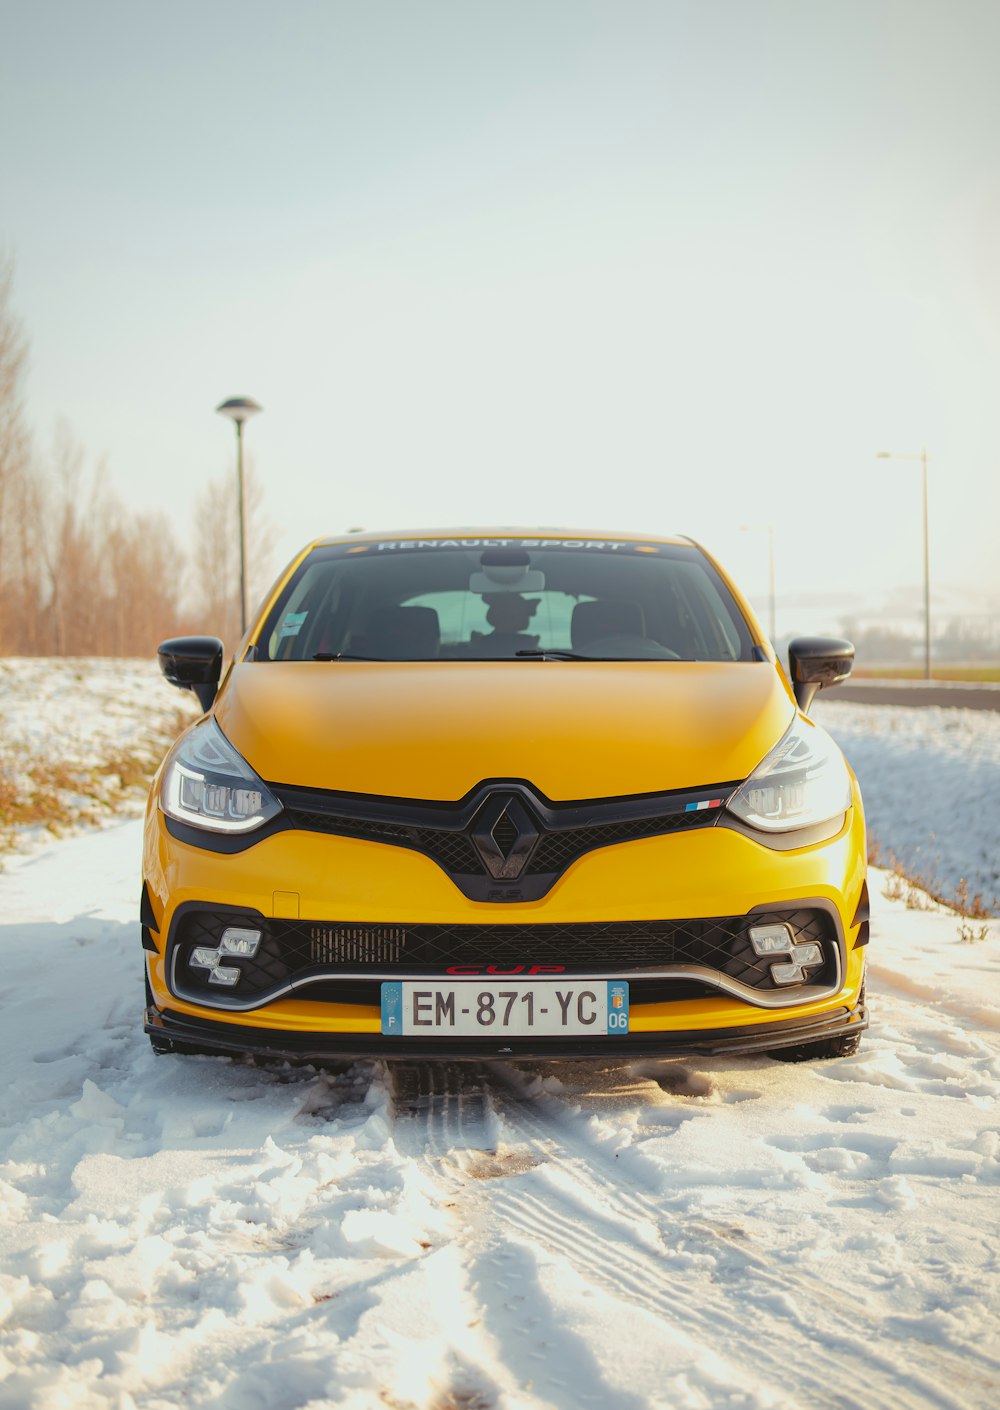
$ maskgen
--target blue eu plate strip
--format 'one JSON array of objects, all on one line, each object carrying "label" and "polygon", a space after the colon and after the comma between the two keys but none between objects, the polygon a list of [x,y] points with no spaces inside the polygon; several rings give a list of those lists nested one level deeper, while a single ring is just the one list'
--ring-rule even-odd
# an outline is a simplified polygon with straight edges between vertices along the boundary
[{"label": "blue eu plate strip", "polygon": [[381,986],[381,1031],[383,1035],[391,1035],[396,1036],[402,1034],[402,982],[383,982]]}]

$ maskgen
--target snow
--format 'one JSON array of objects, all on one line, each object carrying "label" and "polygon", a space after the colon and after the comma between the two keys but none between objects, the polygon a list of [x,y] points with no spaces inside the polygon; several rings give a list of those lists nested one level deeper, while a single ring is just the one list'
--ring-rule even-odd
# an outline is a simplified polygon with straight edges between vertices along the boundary
[{"label": "snow", "polygon": [[819,701],[811,713],[836,739],[856,771],[864,798],[869,831],[885,858],[900,861],[909,875],[917,875],[936,893],[952,897],[964,879],[970,896],[981,894],[984,907],[1000,915],[1000,711],[934,707],[872,706],[837,701]]},{"label": "snow", "polygon": [[[964,925],[944,908],[909,909],[888,872],[871,869],[870,1029],[854,1057],[799,1066],[763,1058],[499,1063],[359,1062],[323,1070],[218,1058],[154,1057],[140,1028],[142,959],[138,929],[140,822],[128,818],[5,858],[0,892],[0,1410],[383,1410],[532,1410],[591,1406],[616,1410],[977,1410],[1000,1403],[1000,1259],[995,1224],[1000,1170],[1000,920]],[[847,749],[865,788],[870,824],[887,850],[935,861],[942,877],[996,878],[998,720],[986,713],[823,704],[817,714]],[[51,755],[53,738],[86,762],[141,723],[148,704],[172,708],[149,667],[104,663],[61,685],[51,663],[0,663],[2,734]]]},{"label": "snow", "polygon": [[55,739],[61,760],[83,763],[97,762],[106,752],[128,745],[146,742],[156,731],[169,725],[194,697],[166,684],[155,661],[108,658],[5,658],[0,659],[0,716],[3,722],[5,749],[23,747],[33,755],[50,756]]},{"label": "snow", "polygon": [[328,1071],[209,1058],[154,1057],[139,1029],[141,955],[136,913],[141,824],[129,821],[10,859],[0,879],[3,1025],[0,1029],[0,1406],[14,1410],[171,1410],[179,1404],[248,1410],[486,1407],[661,1407],[987,1407],[1000,1396],[1000,1258],[993,1232],[1000,1170],[997,1099],[1000,1094],[1000,925],[981,943],[962,943],[953,914],[911,910],[882,896],[887,873],[872,871],[871,1030],[854,1058],[797,1066],[757,1057],[665,1062],[357,1063]]},{"label": "snow", "polygon": [[[102,824],[119,812],[141,812],[146,789],[142,779],[153,771],[174,735],[199,712],[193,695],[168,686],[154,661],[99,658],[1,658],[0,663],[0,843],[26,851],[48,843],[53,832],[64,833],[82,825]],[[5,815],[5,800],[18,804],[14,827]],[[36,801],[34,825],[22,823]]]}]

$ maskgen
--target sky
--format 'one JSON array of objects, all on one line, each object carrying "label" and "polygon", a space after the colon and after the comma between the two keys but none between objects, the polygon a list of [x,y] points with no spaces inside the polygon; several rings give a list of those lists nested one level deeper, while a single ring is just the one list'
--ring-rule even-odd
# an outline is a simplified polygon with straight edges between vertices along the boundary
[{"label": "sky", "polygon": [[245,435],[275,533],[274,570],[312,535],[348,529],[513,524],[689,533],[714,550],[766,615],[768,528],[773,530],[779,630],[819,630],[888,606],[920,623],[922,566],[919,463],[875,460],[877,450],[929,455],[931,578],[935,617],[1000,610],[1000,82],[1000,6],[992,0],[421,0],[304,0],[153,4],[140,0],[0,0],[0,246],[15,258],[15,305],[32,343],[27,410],[42,445],[63,419],[128,504],[168,512],[187,541],[205,480],[234,470],[234,432],[213,408],[228,396],[253,396],[264,408]]}]

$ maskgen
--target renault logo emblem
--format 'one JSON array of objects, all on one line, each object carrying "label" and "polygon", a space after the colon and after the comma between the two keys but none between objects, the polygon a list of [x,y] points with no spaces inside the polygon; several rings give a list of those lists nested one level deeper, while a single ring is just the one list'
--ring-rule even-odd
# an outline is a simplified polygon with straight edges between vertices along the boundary
[{"label": "renault logo emblem", "polygon": [[517,797],[511,794],[496,794],[489,797],[475,816],[470,831],[471,840],[490,875],[497,880],[515,880],[521,875],[540,835],[530,814]]}]

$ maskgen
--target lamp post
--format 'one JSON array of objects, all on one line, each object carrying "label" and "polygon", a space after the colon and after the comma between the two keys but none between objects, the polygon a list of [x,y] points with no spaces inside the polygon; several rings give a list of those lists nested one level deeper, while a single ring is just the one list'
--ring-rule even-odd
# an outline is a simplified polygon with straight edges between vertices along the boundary
[{"label": "lamp post", "polygon": [[[768,539],[768,571],[769,593],[769,637],[773,646],[776,636],[776,600],[775,577],[774,538],[774,527],[769,524],[766,528]],[[753,530],[756,526],[743,524],[739,527],[745,532]]]},{"label": "lamp post", "polygon": [[929,574],[928,498],[927,454],[925,449],[918,454],[902,454],[882,451],[876,453],[876,458],[915,461],[919,461],[922,469],[922,503],[923,549],[924,635],[924,680],[931,680],[931,640]]},{"label": "lamp post", "polygon": [[218,405],[215,411],[228,417],[235,423],[237,442],[237,468],[239,509],[241,634],[245,634],[249,612],[246,566],[247,553],[246,524],[246,500],[243,461],[243,440],[242,429],[245,421],[264,409],[250,398],[232,398]]}]

